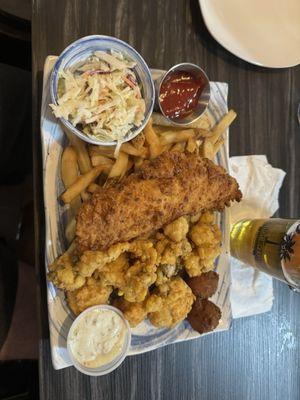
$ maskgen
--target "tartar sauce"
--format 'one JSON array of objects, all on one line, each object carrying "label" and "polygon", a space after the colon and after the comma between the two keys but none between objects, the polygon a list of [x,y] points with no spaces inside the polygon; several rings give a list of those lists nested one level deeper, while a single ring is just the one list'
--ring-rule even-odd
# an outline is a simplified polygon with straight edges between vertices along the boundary
[{"label": "tartar sauce", "polygon": [[74,327],[68,339],[73,356],[80,364],[89,368],[97,368],[110,362],[120,354],[125,341],[126,327],[124,322],[118,314],[112,310],[99,310],[92,310],[83,316]]}]

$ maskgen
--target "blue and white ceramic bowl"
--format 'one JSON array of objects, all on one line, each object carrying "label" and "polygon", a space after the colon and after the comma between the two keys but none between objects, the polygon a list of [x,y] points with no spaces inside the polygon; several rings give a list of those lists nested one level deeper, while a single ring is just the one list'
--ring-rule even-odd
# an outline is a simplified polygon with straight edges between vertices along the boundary
[{"label": "blue and white ceramic bowl", "polygon": [[[155,96],[154,83],[149,69],[146,63],[139,53],[128,44],[114,37],[98,35],[93,35],[81,38],[70,45],[62,52],[55,64],[52,73],[50,83],[50,91],[52,103],[57,104],[57,90],[60,70],[68,68],[77,63],[88,58],[93,52],[101,50],[103,51],[114,50],[123,54],[129,59],[137,63],[134,69],[138,82],[140,83],[142,95],[145,101],[145,116],[141,126],[133,128],[129,131],[125,137],[124,142],[131,140],[139,134],[143,129],[151,116],[154,104]],[[87,136],[64,118],[59,118],[67,129],[85,141],[97,145],[116,145],[116,141],[101,141]]]}]

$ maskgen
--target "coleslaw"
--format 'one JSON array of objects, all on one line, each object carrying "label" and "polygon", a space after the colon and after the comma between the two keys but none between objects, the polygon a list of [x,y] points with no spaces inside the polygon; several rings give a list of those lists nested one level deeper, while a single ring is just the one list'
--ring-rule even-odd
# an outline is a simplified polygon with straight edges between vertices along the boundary
[{"label": "coleslaw", "polygon": [[114,140],[120,143],[130,130],[141,125],[145,115],[145,103],[134,71],[135,63],[125,58],[121,53],[113,51],[109,52],[95,51],[88,59],[74,66],[61,71],[59,75],[57,104],[49,104],[57,118],[64,118],[68,120],[78,129],[88,136],[104,141]]}]

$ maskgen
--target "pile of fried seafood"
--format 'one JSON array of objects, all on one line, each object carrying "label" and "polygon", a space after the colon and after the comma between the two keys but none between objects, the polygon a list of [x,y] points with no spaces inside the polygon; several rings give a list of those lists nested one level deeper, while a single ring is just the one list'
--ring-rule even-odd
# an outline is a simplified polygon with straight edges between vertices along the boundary
[{"label": "pile of fried seafood", "polygon": [[[220,309],[208,299],[218,290],[218,274],[214,271],[216,258],[220,255],[222,243],[221,231],[216,222],[216,211],[221,211],[233,201],[239,201],[241,197],[237,182],[221,167],[202,155],[197,145],[192,152],[182,147],[183,151],[177,148],[169,148],[157,155],[139,160],[120,177],[113,176],[100,185],[99,172],[93,179],[98,178],[97,183],[85,180],[92,170],[81,176],[63,194],[62,199],[76,210],[75,236],[69,249],[48,266],[48,279],[65,292],[68,305],[76,316],[90,306],[101,304],[111,304],[120,309],[133,328],[147,318],[157,328],[171,328],[186,318],[199,334],[216,329],[221,317]],[[108,163],[102,171],[109,176]],[[145,142],[144,152],[150,151]],[[84,191],[77,189],[85,183]],[[80,196],[84,199],[83,203],[79,200]],[[107,156],[100,155],[101,160]]]}]

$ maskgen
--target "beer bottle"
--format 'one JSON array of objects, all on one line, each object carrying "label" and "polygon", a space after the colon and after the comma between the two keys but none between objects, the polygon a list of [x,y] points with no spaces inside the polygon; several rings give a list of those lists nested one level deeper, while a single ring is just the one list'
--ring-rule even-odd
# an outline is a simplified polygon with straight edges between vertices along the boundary
[{"label": "beer bottle", "polygon": [[270,218],[272,219],[244,219],[234,224],[231,230],[230,239],[231,255],[245,263],[250,265],[270,275],[287,283],[294,288],[300,290],[300,220],[290,219]]}]

